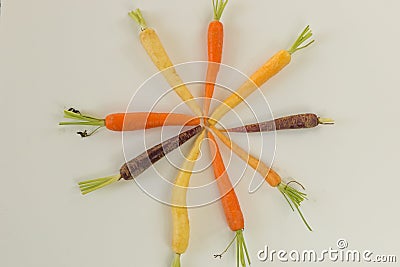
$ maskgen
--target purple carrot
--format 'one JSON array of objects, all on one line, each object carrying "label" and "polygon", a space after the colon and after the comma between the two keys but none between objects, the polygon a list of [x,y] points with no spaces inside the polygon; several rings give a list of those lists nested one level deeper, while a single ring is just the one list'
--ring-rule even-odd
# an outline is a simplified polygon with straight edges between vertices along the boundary
[{"label": "purple carrot", "polygon": [[283,117],[268,121],[253,124],[249,124],[244,126],[227,129],[222,131],[231,132],[245,132],[249,133],[254,132],[268,132],[276,130],[292,129],[296,129],[311,128],[318,126],[320,124],[334,124],[334,121],[331,119],[318,117],[316,114],[308,113],[300,114]]},{"label": "purple carrot", "polygon": [[122,165],[120,169],[120,174],[92,180],[83,181],[78,183],[82,194],[86,194],[101,188],[118,181],[122,179],[127,180],[131,180],[138,176],[166,155],[180,146],[189,140],[197,134],[202,130],[202,126],[197,126],[190,129],[157,145],[154,146],[131,160]]}]

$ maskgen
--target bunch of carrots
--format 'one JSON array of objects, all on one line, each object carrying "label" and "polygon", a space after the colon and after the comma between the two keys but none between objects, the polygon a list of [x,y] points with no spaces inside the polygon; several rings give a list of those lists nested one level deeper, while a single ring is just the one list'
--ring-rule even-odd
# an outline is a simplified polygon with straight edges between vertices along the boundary
[{"label": "bunch of carrots", "polygon": [[302,31],[290,48],[278,51],[258,69],[234,92],[210,113],[210,105],[219,71],[219,67],[222,60],[224,29],[221,19],[224,10],[227,5],[228,0],[213,0],[213,20],[209,23],[207,36],[208,54],[208,66],[205,79],[203,109],[197,102],[175,69],[171,60],[155,30],[147,25],[143,15],[139,9],[129,12],[129,16],[137,22],[141,30],[139,35],[142,46],[158,70],[162,72],[166,80],[176,93],[188,106],[194,114],[193,116],[184,114],[147,112],[121,113],[108,114],[104,119],[82,114],[79,110],[72,108],[64,110],[64,115],[69,121],[60,122],[60,125],[69,125],[94,126],[94,130],[88,132],[87,130],[76,132],[83,137],[87,137],[104,127],[112,131],[131,131],[168,126],[172,127],[179,126],[191,127],[178,135],[148,149],[134,158],[122,164],[119,174],[80,182],[79,186],[82,194],[86,194],[121,180],[131,180],[137,177],[165,156],[191,139],[197,137],[177,174],[172,192],[171,206],[172,226],[172,250],[174,254],[171,266],[176,267],[181,266],[181,257],[187,250],[189,243],[190,228],[188,211],[186,200],[191,174],[199,155],[202,141],[207,137],[210,149],[214,157],[212,167],[221,198],[220,199],[229,229],[234,232],[234,237],[222,253],[213,256],[219,259],[235,243],[237,267],[250,265],[250,257],[244,237],[244,217],[235,190],[232,185],[217,142],[215,136],[238,156],[263,177],[270,186],[278,189],[294,212],[296,209],[306,226],[311,232],[311,228],[300,210],[300,206],[303,200],[307,199],[307,195],[290,184],[295,183],[304,190],[303,186],[297,181],[283,181],[279,174],[268,165],[255,156],[248,153],[224,134],[228,132],[241,133],[266,132],[280,130],[314,128],[321,124],[333,124],[334,120],[323,118],[311,113],[297,114],[262,122],[225,129],[218,128],[218,122],[227,113],[283,69],[289,64],[294,53],[309,46],[313,43],[311,30],[308,26]]}]

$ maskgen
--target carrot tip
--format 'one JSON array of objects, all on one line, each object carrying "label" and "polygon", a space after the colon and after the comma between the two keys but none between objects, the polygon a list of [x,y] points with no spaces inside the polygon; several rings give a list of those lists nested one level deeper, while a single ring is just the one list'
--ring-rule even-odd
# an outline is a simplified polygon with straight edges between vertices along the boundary
[{"label": "carrot tip", "polygon": [[320,118],[319,116],[318,120],[319,124],[327,125],[331,125],[335,124],[335,121],[333,119],[327,118]]}]

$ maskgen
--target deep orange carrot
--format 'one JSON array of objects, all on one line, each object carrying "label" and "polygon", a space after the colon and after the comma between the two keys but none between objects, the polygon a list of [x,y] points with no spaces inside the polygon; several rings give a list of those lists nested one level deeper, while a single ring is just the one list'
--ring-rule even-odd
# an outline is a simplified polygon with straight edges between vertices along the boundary
[{"label": "deep orange carrot", "polygon": [[208,132],[209,143],[211,154],[215,156],[213,163],[212,162],[215,178],[217,179],[217,183],[221,196],[222,196],[221,201],[226,219],[227,223],[231,230],[235,232],[235,237],[225,250],[220,254],[213,256],[216,257],[221,257],[228,249],[232,245],[234,240],[236,240],[237,253],[237,257],[238,261],[237,264],[238,266],[240,261],[244,267],[245,265],[245,260],[244,255],[246,254],[247,259],[250,266],[250,261],[248,253],[243,234],[244,224],[244,219],[242,211],[236,194],[226,170],[218,145],[214,137],[211,132]]},{"label": "deep orange carrot", "polygon": [[[64,110],[64,117],[76,120],[69,122],[60,122],[59,125],[79,125],[98,126],[98,128],[105,127],[110,130],[115,131],[129,131],[159,127],[164,126],[194,126],[200,124],[200,119],[198,118],[183,114],[171,113],[140,112],[126,113],[115,113],[107,115],[104,119],[96,118],[81,114],[79,111],[72,108],[68,110]],[[84,137],[91,135],[93,132],[89,134],[86,132],[77,132]]]},{"label": "deep orange carrot", "polygon": [[224,33],[223,29],[223,25],[220,21],[223,11],[228,1],[220,0],[222,1],[218,1],[213,0],[214,16],[214,20],[209,23],[208,32],[208,62],[209,62],[207,70],[206,79],[205,91],[204,108],[203,112],[206,117],[209,113],[210,101],[213,95],[215,84],[219,70],[222,57],[223,41]]}]

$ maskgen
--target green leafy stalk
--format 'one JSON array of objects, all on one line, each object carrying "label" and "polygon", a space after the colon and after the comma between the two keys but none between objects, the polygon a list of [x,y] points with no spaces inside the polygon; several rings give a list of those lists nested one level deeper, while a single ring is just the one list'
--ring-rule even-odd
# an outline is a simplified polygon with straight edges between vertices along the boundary
[{"label": "green leafy stalk", "polygon": [[214,15],[214,20],[215,20],[219,21],[226,6],[228,2],[228,0],[214,0],[212,1],[213,5]]},{"label": "green leafy stalk", "polygon": [[[297,210],[301,218],[309,230],[312,231],[312,229],[309,224],[308,224],[299,207],[300,207],[302,201],[306,199],[307,199],[307,195],[304,193],[299,191],[285,183],[281,182],[278,186],[279,191],[280,191],[286,200],[293,211]],[[293,207],[294,205],[295,209]]]},{"label": "green leafy stalk", "polygon": [[181,266],[180,261],[180,254],[175,254],[173,261],[171,265],[171,267],[179,267]]},{"label": "green leafy stalk", "polygon": [[91,132],[89,134],[86,130],[83,132],[76,132],[83,137],[86,137],[91,135],[95,132],[101,128],[105,126],[105,121],[104,119],[96,118],[89,116],[81,114],[79,111],[72,108],[71,108],[67,110],[64,110],[64,118],[71,119],[74,121],[62,122],[60,122],[59,125],[78,125],[93,126],[97,126],[97,128]]},{"label": "green leafy stalk", "polygon": [[297,51],[305,48],[312,44],[315,40],[313,40],[309,41],[306,45],[301,46],[305,41],[309,40],[312,36],[312,32],[309,26],[308,25],[298,37],[291,47],[288,51],[291,54],[295,53]]},{"label": "green leafy stalk", "polygon": [[214,255],[214,258],[218,258],[216,257],[222,258],[222,255],[226,253],[228,250],[233,244],[236,239],[236,263],[237,267],[242,266],[242,267],[246,267],[246,259],[249,266],[251,265],[250,259],[247,247],[245,241],[243,233],[243,229],[236,231],[235,236],[222,253]]},{"label": "green leafy stalk", "polygon": [[137,9],[129,12],[128,15],[138,23],[141,28],[142,31],[146,29],[147,27],[146,21],[145,20],[140,10],[141,9]]},{"label": "green leafy stalk", "polygon": [[115,176],[110,176],[102,178],[95,179],[83,181],[78,183],[79,186],[82,194],[84,195],[91,192],[104,187],[108,185],[112,184],[118,181],[122,177],[119,175],[113,175]]}]

